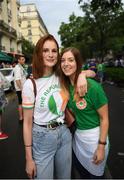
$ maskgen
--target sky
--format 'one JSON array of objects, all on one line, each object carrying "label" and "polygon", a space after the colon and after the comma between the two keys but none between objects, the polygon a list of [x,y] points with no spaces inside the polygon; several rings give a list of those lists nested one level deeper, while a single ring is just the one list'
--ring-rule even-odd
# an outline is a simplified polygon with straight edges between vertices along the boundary
[{"label": "sky", "polygon": [[61,47],[61,44],[60,37],[57,32],[59,31],[60,26],[62,22],[67,23],[68,23],[69,19],[69,16],[73,13],[77,16],[82,16],[83,14],[83,13],[80,8],[78,4],[78,0],[20,0],[20,3],[23,4],[35,3],[36,6],[47,28],[49,33],[53,35],[55,35],[54,36],[58,42]]}]

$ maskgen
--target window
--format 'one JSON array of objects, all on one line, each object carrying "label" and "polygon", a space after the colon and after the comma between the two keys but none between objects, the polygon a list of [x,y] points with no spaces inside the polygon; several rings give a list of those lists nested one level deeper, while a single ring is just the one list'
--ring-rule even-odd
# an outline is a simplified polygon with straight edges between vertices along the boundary
[{"label": "window", "polygon": [[27,12],[30,12],[31,10],[29,6],[27,6]]},{"label": "window", "polygon": [[32,35],[31,29],[28,30],[28,35]]},{"label": "window", "polygon": [[31,27],[31,21],[28,21],[28,27]]}]

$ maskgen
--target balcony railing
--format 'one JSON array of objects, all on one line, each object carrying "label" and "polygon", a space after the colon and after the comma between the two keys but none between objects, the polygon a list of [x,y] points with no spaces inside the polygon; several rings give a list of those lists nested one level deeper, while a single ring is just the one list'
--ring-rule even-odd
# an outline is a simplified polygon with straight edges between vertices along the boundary
[{"label": "balcony railing", "polygon": [[22,35],[18,35],[17,37],[17,41],[18,43],[22,42],[23,38],[23,36]]},{"label": "balcony railing", "polygon": [[0,20],[0,31],[3,33],[9,33],[9,35],[15,38],[17,37],[16,30],[7,24],[2,20]]}]

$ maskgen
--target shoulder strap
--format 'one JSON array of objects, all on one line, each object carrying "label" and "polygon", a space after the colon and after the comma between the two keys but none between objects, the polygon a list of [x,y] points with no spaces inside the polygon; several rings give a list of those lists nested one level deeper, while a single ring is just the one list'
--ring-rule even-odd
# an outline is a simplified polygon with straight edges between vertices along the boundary
[{"label": "shoulder strap", "polygon": [[32,82],[33,85],[35,98],[36,98],[37,92],[36,84],[34,79],[33,78],[29,78]]}]

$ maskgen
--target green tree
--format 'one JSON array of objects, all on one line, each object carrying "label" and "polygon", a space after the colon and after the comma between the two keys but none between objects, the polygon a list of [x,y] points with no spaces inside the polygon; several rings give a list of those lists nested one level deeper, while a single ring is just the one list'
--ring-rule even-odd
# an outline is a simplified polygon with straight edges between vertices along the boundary
[{"label": "green tree", "polygon": [[114,50],[116,56],[119,52],[122,54],[124,43],[124,12],[122,12],[115,20],[112,25],[112,30],[110,36],[110,41],[106,42],[108,43],[108,47],[112,47],[113,51]]},{"label": "green tree", "polygon": [[23,39],[22,44],[22,52],[25,56],[29,64],[30,62],[31,64],[32,56],[34,49],[35,46],[29,41],[25,39]]},{"label": "green tree", "polygon": [[65,24],[67,23],[62,22],[61,27],[60,25],[60,29],[58,33],[60,35],[63,48],[64,47],[74,46],[78,48],[79,48],[82,53],[84,58],[88,56],[90,56],[90,50],[88,49],[89,45],[92,41],[92,40],[89,35],[88,29],[88,25],[87,27],[85,19],[84,17],[76,17],[73,12],[73,14],[69,17],[69,23]]},{"label": "green tree", "polygon": [[67,24],[63,22],[62,23],[60,27],[60,29],[58,33],[59,34],[61,35],[61,39],[62,43],[63,46],[67,47],[71,45],[77,41],[78,36],[81,32],[80,33],[83,24],[83,20],[82,17],[76,17],[73,13],[69,18],[69,23]]},{"label": "green tree", "polygon": [[[98,54],[103,58],[106,52],[110,47],[111,50],[114,40],[115,39],[119,41],[118,34],[117,32],[118,28],[115,28],[119,19],[123,12],[123,10],[121,0],[106,0],[102,1],[98,0],[92,0],[91,3],[84,3],[80,6],[84,12],[86,17],[87,17],[87,23],[90,24],[94,33],[91,34],[92,38],[96,44],[96,45],[94,44],[96,48],[96,51],[100,53]],[[82,0],[80,0],[79,3],[80,4],[84,1]],[[116,46],[113,48],[116,49]],[[119,28],[122,29],[121,27]],[[119,24],[121,25],[121,23]]]},{"label": "green tree", "polygon": [[124,16],[124,9],[123,11],[121,0],[103,0],[105,1],[97,0],[93,0],[89,2],[89,0],[86,4],[83,0],[79,0],[79,4],[81,8],[84,13],[84,17],[76,17],[73,13],[69,18],[69,23],[66,23],[62,22],[59,32],[58,32],[61,38],[62,45],[63,47],[74,46],[79,48],[84,56],[87,57],[99,56],[103,58],[107,51],[110,49],[114,50],[116,53],[122,49],[122,46],[124,50],[124,20],[123,22]]}]

